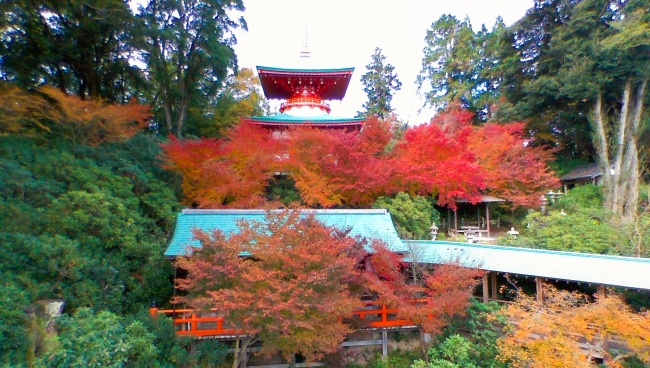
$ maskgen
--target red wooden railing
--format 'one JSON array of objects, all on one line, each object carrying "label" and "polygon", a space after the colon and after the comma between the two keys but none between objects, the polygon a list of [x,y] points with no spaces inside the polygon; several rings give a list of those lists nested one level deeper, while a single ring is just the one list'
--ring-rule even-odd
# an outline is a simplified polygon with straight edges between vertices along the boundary
[{"label": "red wooden railing", "polygon": [[[361,325],[366,328],[382,328],[397,327],[412,326],[413,324],[411,321],[397,318],[398,308],[388,309],[385,304],[373,302],[364,302],[364,309],[354,311],[353,314],[362,322]],[[369,308],[367,307],[378,306],[379,308]]]},{"label": "red wooden railing", "polygon": [[[149,309],[151,314],[154,318],[157,314],[164,314],[173,318],[173,322],[178,335],[186,335],[196,337],[245,335],[245,331],[237,329],[228,325],[223,316],[219,316],[216,309],[211,310],[207,315],[199,314],[192,309],[166,309],[164,310],[153,307]],[[397,318],[398,309],[394,308],[390,309],[386,307],[386,305],[374,302],[365,302],[363,308],[353,312],[353,318],[359,320],[362,328],[386,328],[405,327],[414,325],[411,321]]]}]

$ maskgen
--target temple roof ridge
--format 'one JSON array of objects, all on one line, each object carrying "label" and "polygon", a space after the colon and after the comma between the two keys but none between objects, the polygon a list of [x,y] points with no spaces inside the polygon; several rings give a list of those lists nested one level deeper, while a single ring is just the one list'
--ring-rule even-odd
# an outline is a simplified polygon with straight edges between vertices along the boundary
[{"label": "temple roof ridge", "polygon": [[326,68],[306,67],[277,67],[257,65],[257,70],[272,71],[282,73],[298,73],[302,72],[311,73],[328,73],[349,72],[353,72],[355,69],[355,67]]}]

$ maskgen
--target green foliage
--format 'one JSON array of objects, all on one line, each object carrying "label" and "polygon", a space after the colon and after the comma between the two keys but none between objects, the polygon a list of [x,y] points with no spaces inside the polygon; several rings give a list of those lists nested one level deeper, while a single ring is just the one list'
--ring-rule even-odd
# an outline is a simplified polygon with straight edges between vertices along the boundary
[{"label": "green foliage", "polygon": [[[386,359],[385,359],[379,354],[371,358],[364,367],[367,368],[400,368],[409,367],[413,362],[423,358],[419,350],[406,350],[396,349],[394,350],[390,350]],[[348,364],[347,368],[356,368],[356,366]]]},{"label": "green foliage", "polygon": [[592,185],[585,185],[573,189],[557,201],[557,205],[551,206],[548,214],[544,215],[539,212],[534,212],[528,215],[523,222],[526,228],[517,239],[503,239],[501,243],[505,245],[521,246],[554,250],[604,254],[630,255],[632,251],[627,240],[621,237],[621,229],[617,227],[611,214],[602,207],[602,194],[600,188]]},{"label": "green foliage", "polygon": [[[6,282],[4,295],[11,295],[11,301],[2,302],[1,345],[10,351],[0,349],[0,362],[25,361],[25,353],[36,359],[48,349],[38,347],[40,339],[30,331],[38,331],[39,320],[26,316],[25,311],[43,299],[61,299],[65,301],[66,312],[71,313],[84,307],[91,307],[104,317],[114,320],[136,312],[154,300],[166,302],[171,294],[171,266],[163,257],[163,251],[173,227],[179,205],[175,197],[176,178],[158,168],[155,162],[159,149],[155,138],[139,135],[123,143],[108,144],[93,148],[54,141],[43,144],[24,138],[5,136],[0,138],[0,261],[0,275]],[[148,357],[153,353],[148,342],[151,338],[138,321],[132,320],[122,331],[105,331],[113,334],[130,333],[134,338],[130,340],[131,361],[137,356]],[[84,315],[82,328],[98,327],[92,317]],[[175,343],[173,328],[166,338]],[[58,355],[65,366],[69,357]],[[22,339],[15,337],[14,332],[20,334]],[[111,355],[117,361],[123,358]],[[164,361],[179,360],[160,358]]]},{"label": "green foliage", "polygon": [[286,205],[293,203],[302,203],[300,194],[295,185],[295,181],[288,176],[284,175],[280,176],[277,176],[273,178],[265,189],[265,196],[270,201],[279,201]]},{"label": "green foliage", "polygon": [[149,91],[158,122],[165,123],[160,128],[168,133],[174,133],[178,136],[182,136],[187,122],[191,125],[202,125],[207,108],[216,101],[230,70],[237,70],[236,56],[233,47],[237,42],[232,31],[240,27],[246,30],[246,24],[243,18],[231,19],[230,15],[236,15],[235,11],[244,11],[242,0],[217,1],[213,0],[185,1],[163,0],[165,1],[152,1],[142,8],[138,16],[143,24],[142,46],[152,87]]},{"label": "green foliage", "polygon": [[553,207],[555,209],[562,209],[568,211],[579,211],[582,209],[589,209],[598,210],[602,208],[603,204],[603,198],[602,187],[589,184],[575,187],[559,198],[557,202]]},{"label": "green foliage", "polygon": [[127,101],[144,82],[144,76],[137,66],[131,64],[128,57],[136,48],[137,38],[133,36],[137,28],[137,23],[126,2],[119,0],[74,0],[62,2],[56,1],[1,0],[2,13],[0,20],[0,67],[3,71],[3,79],[17,81],[22,87],[29,88],[45,84],[53,85],[60,89],[82,97],[100,98],[111,101]]},{"label": "green foliage", "polygon": [[[92,306],[99,309],[108,309],[117,313],[136,310],[149,303],[151,299],[166,300],[170,292],[169,277],[172,270],[161,254],[171,231],[178,204],[169,186],[146,169],[152,164],[145,160],[146,154],[139,153],[143,161],[138,162],[131,152],[119,151],[119,145],[106,146],[99,149],[84,147],[72,150],[63,146],[56,148],[35,145],[32,141],[5,136],[0,142],[0,159],[6,170],[0,176],[4,188],[0,202],[5,233],[0,236],[8,245],[1,250],[0,264],[27,289],[34,298],[64,298],[72,310],[81,306]],[[133,151],[150,143],[139,137],[131,141]]]},{"label": "green foliage", "polygon": [[243,117],[258,116],[264,116],[269,114],[270,108],[268,101],[264,98],[259,80],[252,69],[245,68],[238,71],[235,75],[228,77],[215,103],[209,103],[204,107],[202,112],[203,118],[195,118],[194,126],[188,126],[188,133],[203,137],[212,137],[219,138],[225,135],[227,129],[239,123]]},{"label": "green foliage", "polygon": [[[433,346],[429,350],[430,363],[417,362],[410,368],[457,368],[488,367],[495,368],[508,366],[496,359],[498,352],[496,342],[501,334],[502,328],[506,321],[501,317],[495,317],[500,307],[496,302],[482,303],[474,300],[467,310],[467,316],[463,318],[458,318],[446,327],[444,334],[439,339],[439,343]],[[460,336],[461,328],[464,336]]]},{"label": "green foliage", "polygon": [[548,215],[544,216],[537,212],[528,215],[524,221],[529,226],[522,238],[528,237],[537,248],[554,250],[604,254],[620,254],[625,252],[620,247],[620,235],[618,230],[609,223],[610,216],[603,211],[581,211],[565,214],[558,211],[551,211]]},{"label": "green foliage", "polygon": [[439,225],[440,215],[438,211],[434,208],[430,200],[420,196],[413,197],[406,193],[400,192],[394,198],[380,197],[373,205],[374,208],[384,208],[389,210],[399,236],[406,239],[429,239],[430,225],[434,222]]},{"label": "green foliage", "polygon": [[5,280],[0,286],[0,366],[17,366],[27,361],[30,342],[26,337],[28,334],[27,326],[29,321],[25,311],[29,304],[29,298],[26,292],[16,285]]},{"label": "green foliage", "polygon": [[429,349],[430,361],[429,367],[434,367],[473,368],[477,367],[471,355],[473,351],[473,344],[467,339],[457,334],[448,337],[440,344]]},{"label": "green foliage", "polygon": [[45,366],[56,367],[81,366],[88,367],[121,367],[125,366],[138,367],[161,367],[158,358],[160,353],[154,342],[155,336],[146,328],[142,322],[134,321],[125,325],[122,318],[108,311],[104,311],[96,313],[91,309],[81,308],[72,316],[61,316],[57,323],[58,334],[51,343],[53,349],[42,357],[40,363]]}]

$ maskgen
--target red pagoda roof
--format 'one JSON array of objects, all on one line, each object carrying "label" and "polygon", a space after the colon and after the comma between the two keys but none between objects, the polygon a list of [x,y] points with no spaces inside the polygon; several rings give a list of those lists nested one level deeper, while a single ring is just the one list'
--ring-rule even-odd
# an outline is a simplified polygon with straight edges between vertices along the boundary
[{"label": "red pagoda roof", "polygon": [[342,100],[345,94],[351,78],[354,68],[330,69],[286,69],[269,67],[257,66],[258,73],[265,96],[269,99],[276,99],[287,100],[293,96],[301,89],[307,86],[313,89],[313,93],[324,100]]}]

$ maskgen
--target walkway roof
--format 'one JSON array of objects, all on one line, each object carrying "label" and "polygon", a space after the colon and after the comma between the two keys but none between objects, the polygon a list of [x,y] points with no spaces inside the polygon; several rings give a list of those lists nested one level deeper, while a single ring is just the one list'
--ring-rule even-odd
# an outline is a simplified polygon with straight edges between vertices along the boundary
[{"label": "walkway roof", "polygon": [[592,254],[497,246],[438,241],[406,241],[407,245],[416,248],[422,263],[438,263],[442,261],[455,259],[459,257],[460,261],[467,266],[478,267],[484,270],[546,278],[556,280],[562,280],[650,290],[650,259]]},{"label": "walkway roof", "polygon": [[[187,254],[187,249],[191,246],[198,246],[199,242],[194,239],[193,234],[194,229],[209,231],[218,229],[224,233],[229,234],[238,232],[237,221],[241,220],[254,221],[263,221],[266,211],[262,210],[198,210],[186,209],[179,214],[172,240],[165,253],[168,258]],[[380,209],[364,210],[302,210],[304,214],[314,214],[315,218],[328,226],[334,226],[341,229],[350,228],[350,235],[382,240],[393,250],[403,252],[407,249],[399,238],[392,222],[391,217],[387,210]]]}]

